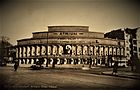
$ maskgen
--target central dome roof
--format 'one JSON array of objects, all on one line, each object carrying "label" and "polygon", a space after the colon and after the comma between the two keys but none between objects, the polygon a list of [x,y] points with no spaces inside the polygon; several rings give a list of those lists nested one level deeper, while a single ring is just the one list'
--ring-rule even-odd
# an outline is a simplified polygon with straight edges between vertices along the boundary
[{"label": "central dome roof", "polygon": [[64,32],[68,31],[77,32],[88,32],[89,27],[87,26],[48,26],[48,32]]}]

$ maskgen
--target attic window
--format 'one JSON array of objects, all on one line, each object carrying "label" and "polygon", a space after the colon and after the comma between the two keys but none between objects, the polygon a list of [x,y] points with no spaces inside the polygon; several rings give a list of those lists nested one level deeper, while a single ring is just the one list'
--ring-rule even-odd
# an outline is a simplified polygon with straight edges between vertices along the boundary
[{"label": "attic window", "polygon": [[99,43],[97,39],[96,42],[97,43]]},{"label": "attic window", "polygon": [[120,42],[118,42],[118,45],[120,45]]},{"label": "attic window", "polygon": [[79,35],[83,35],[83,33],[79,33]]}]

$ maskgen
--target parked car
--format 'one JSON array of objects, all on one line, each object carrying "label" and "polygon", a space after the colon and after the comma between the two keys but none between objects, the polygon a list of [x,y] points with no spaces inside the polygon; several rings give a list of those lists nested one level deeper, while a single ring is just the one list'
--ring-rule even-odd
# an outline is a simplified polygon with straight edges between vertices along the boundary
[{"label": "parked car", "polygon": [[29,68],[32,68],[34,70],[39,70],[43,68],[43,66],[40,67],[40,65],[33,65]]},{"label": "parked car", "polygon": [[31,66],[30,68],[32,68],[32,70],[38,70],[43,69],[43,66],[41,66],[42,64],[41,65],[39,61],[37,62],[36,63],[36,64]]}]

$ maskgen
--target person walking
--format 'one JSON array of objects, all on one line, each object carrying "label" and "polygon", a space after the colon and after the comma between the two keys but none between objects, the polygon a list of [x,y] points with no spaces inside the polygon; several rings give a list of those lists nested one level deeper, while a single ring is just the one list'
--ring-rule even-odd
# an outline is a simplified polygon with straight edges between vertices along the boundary
[{"label": "person walking", "polygon": [[15,62],[14,67],[14,71],[17,71],[19,64],[18,66],[18,62]]},{"label": "person walking", "polygon": [[115,61],[114,63],[112,75],[115,74],[115,76],[118,70],[118,61]]}]

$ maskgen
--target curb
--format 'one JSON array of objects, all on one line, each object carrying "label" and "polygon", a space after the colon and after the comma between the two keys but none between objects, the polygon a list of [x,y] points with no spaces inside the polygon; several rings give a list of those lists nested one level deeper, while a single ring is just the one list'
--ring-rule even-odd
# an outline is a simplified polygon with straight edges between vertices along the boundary
[{"label": "curb", "polygon": [[140,77],[130,76],[118,75],[107,74],[102,72],[102,75],[105,75],[117,77],[127,78],[134,79],[139,79],[140,81]]}]

